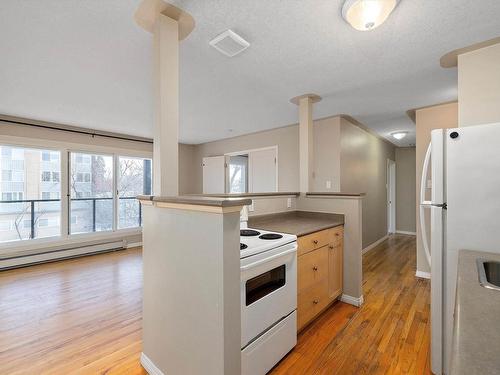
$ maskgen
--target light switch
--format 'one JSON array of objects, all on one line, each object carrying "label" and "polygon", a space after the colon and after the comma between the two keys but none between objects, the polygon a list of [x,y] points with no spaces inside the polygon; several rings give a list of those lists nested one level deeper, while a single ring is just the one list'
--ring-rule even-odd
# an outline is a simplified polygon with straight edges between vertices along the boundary
[{"label": "light switch", "polygon": [[254,210],[254,201],[252,200],[250,205],[249,206],[249,210],[250,212],[254,212],[255,208]]},{"label": "light switch", "polygon": [[331,181],[329,180],[327,181],[326,182],[326,187],[327,189],[331,189]]}]

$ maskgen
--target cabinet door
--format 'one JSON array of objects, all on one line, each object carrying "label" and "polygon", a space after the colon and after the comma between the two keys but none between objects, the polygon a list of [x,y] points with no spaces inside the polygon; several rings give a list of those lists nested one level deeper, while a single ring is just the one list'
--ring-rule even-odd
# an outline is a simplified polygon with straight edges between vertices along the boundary
[{"label": "cabinet door", "polygon": [[298,268],[297,272],[298,276],[298,291],[299,293],[309,288],[320,281],[328,278],[329,270],[329,251],[328,247],[324,247],[298,257]]},{"label": "cabinet door", "polygon": [[336,298],[342,293],[343,287],[343,245],[341,240],[340,243],[332,244],[328,246],[329,251],[328,256],[329,268],[328,272],[329,286],[329,297],[331,301]]}]

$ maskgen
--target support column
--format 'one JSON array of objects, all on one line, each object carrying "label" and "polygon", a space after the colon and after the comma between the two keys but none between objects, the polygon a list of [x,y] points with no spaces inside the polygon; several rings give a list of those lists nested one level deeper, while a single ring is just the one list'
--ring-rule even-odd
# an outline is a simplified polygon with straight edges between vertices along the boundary
[{"label": "support column", "polygon": [[134,16],[135,21],[140,27],[153,34],[154,42],[154,78],[155,110],[154,129],[153,166],[154,194],[166,196],[178,196],[178,144],[179,122],[179,43],[189,35],[194,28],[195,23],[192,16],[180,9],[162,0],[142,0]]},{"label": "support column", "polygon": [[156,21],[154,33],[155,108],[154,139],[153,159],[154,171],[153,175],[154,185],[153,191],[157,195],[174,196],[178,195],[178,139],[179,117],[179,59],[178,22],[160,13]]},{"label": "support column", "polygon": [[313,94],[307,94],[290,99],[291,102],[299,106],[299,159],[300,181],[300,192],[303,193],[310,191],[313,169],[313,119],[312,115],[313,103],[319,102],[322,98],[317,95]]}]

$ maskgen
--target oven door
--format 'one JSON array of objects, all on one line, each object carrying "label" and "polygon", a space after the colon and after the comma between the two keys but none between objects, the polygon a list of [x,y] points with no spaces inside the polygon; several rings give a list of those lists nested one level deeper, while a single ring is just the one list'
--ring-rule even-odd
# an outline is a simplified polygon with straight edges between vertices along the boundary
[{"label": "oven door", "polygon": [[274,249],[242,259],[241,264],[241,325],[242,332],[241,347],[243,348],[250,342],[295,310],[297,306],[297,243],[293,242]]}]

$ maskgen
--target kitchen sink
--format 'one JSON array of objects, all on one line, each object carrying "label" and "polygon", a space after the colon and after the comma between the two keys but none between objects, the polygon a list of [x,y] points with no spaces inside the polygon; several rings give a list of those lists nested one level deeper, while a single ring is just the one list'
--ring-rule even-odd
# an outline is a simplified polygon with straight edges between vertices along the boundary
[{"label": "kitchen sink", "polygon": [[496,261],[491,261],[483,259],[478,259],[477,262],[478,269],[479,279],[480,284],[484,287],[490,289],[500,290],[500,262]]}]

